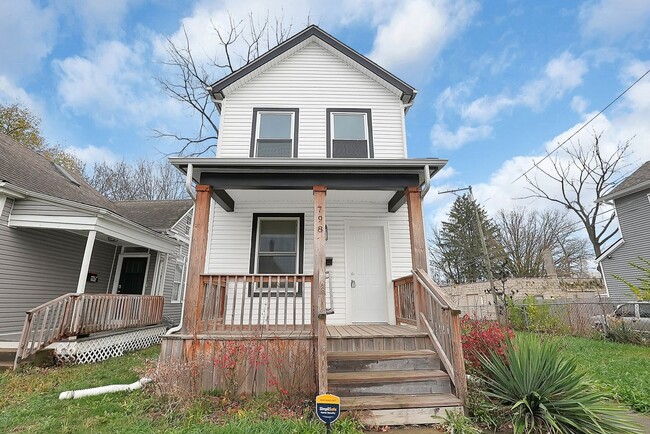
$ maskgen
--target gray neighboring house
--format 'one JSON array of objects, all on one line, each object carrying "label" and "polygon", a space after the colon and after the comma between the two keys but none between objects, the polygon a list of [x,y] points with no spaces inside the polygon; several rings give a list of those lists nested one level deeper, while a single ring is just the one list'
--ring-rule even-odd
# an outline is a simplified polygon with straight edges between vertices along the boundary
[{"label": "gray neighboring house", "polygon": [[80,178],[0,133],[0,340],[16,342],[22,329],[26,311],[68,293],[164,295],[164,315],[174,324],[179,322],[184,288],[189,225],[192,212],[192,201],[134,202],[111,202]]},{"label": "gray neighboring house", "polygon": [[618,275],[633,283],[638,283],[637,279],[644,274],[630,266],[631,262],[639,263],[639,256],[650,260],[650,162],[649,160],[619,184],[609,193],[597,199],[597,201],[610,203],[614,205],[622,237],[601,254],[596,260],[600,265],[608,294],[613,301],[623,301],[636,300],[635,294],[622,282],[613,276]]}]

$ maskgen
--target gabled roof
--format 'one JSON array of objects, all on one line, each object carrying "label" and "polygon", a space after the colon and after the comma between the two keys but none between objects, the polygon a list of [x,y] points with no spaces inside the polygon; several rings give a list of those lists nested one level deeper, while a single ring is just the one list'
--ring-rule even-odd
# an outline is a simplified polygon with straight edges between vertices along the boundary
[{"label": "gabled roof", "polygon": [[114,203],[120,214],[140,224],[149,228],[160,232],[168,230],[173,227],[176,222],[193,206],[193,201],[189,199],[187,200],[148,200],[118,201]]},{"label": "gabled roof", "polygon": [[598,202],[612,200],[632,194],[645,189],[650,189],[650,161],[647,161],[609,192],[605,195],[597,199]]},{"label": "gabled roof", "polygon": [[20,144],[8,136],[0,133],[0,180],[20,188],[54,197],[109,210],[116,211],[111,201],[94,189],[79,174],[72,174],[59,167],[43,156]]},{"label": "gabled roof", "polygon": [[393,86],[401,92],[400,99],[406,104],[412,102],[416,95],[416,89],[406,83],[385,69],[332,36],[315,25],[311,25],[302,31],[278,45],[241,68],[217,81],[208,88],[215,99],[223,99],[224,95],[223,90],[234,83],[281,55],[312,37],[317,38],[344,56],[352,60],[378,78]]}]

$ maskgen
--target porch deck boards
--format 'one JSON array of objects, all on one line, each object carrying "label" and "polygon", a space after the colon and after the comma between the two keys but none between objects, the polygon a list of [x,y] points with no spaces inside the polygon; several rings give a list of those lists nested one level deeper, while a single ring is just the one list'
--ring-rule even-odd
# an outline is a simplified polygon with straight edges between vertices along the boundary
[{"label": "porch deck boards", "polygon": [[[415,338],[427,335],[418,331],[415,327],[407,325],[365,324],[359,324],[355,325],[331,325],[327,326],[327,339],[352,339],[397,338]],[[307,325],[306,327],[291,329],[263,329],[241,330],[227,329],[202,333],[197,335],[198,339],[208,340],[212,339],[219,340],[260,338],[261,339],[308,339],[312,337],[312,333],[311,326]],[[174,336],[181,337],[181,335],[176,334],[169,337],[173,338]]]}]

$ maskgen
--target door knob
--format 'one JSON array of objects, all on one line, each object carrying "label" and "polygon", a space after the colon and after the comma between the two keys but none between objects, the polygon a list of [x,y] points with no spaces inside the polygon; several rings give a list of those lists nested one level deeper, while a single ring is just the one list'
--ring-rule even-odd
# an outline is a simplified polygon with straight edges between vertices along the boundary
[{"label": "door knob", "polygon": [[355,280],[351,280],[351,288],[355,288],[356,287],[356,283]]}]

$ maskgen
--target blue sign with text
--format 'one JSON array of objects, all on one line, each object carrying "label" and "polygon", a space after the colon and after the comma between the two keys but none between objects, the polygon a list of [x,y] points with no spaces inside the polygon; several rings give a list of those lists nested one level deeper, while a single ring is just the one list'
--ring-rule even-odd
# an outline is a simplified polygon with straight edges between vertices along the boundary
[{"label": "blue sign with text", "polygon": [[325,423],[330,424],[337,420],[340,415],[340,397],[330,394],[324,394],[316,396],[316,414],[319,419]]}]

